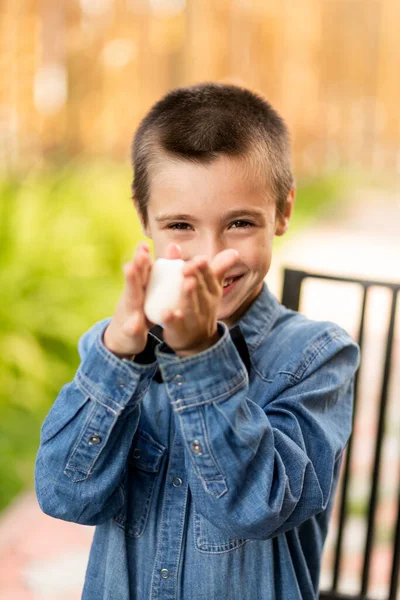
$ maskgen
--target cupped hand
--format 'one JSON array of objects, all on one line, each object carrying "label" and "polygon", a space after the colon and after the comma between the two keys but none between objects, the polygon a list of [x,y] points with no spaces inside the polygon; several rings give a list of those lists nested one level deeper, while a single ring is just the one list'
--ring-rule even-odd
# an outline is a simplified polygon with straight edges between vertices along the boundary
[{"label": "cupped hand", "polygon": [[[166,310],[162,315],[162,321],[164,326],[163,339],[180,357],[190,356],[211,347],[218,339],[217,322],[217,315],[222,297],[223,289],[222,285],[226,274],[238,260],[239,254],[236,250],[228,249],[216,255],[210,264],[204,256],[197,256],[187,263],[183,269],[184,280],[180,304],[176,311]],[[179,259],[180,255],[173,256]]]},{"label": "cupped hand", "polygon": [[[119,357],[130,357],[143,351],[146,345],[148,330],[155,324],[148,320],[144,313],[144,304],[146,292],[153,264],[148,243],[140,242],[137,246],[133,260],[122,266],[125,280],[124,288],[111,321],[104,334],[103,341],[107,348]],[[180,247],[171,242],[166,249],[166,257],[171,259],[180,257]]]}]

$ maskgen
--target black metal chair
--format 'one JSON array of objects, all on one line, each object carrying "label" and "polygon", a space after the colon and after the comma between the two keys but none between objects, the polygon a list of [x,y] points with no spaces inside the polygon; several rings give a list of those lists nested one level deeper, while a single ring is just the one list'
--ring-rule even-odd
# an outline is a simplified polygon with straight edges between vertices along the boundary
[{"label": "black metal chair", "polygon": [[[357,284],[363,289],[360,324],[359,322],[357,341],[362,351],[365,321],[366,304],[369,291],[372,286],[384,287],[391,292],[391,308],[386,340],[384,367],[380,392],[380,397],[377,432],[374,442],[374,456],[369,496],[369,503],[366,519],[367,523],[365,540],[362,559],[363,563],[359,592],[353,595],[340,593],[338,589],[342,565],[343,535],[346,527],[349,481],[351,476],[350,469],[353,436],[351,436],[346,450],[342,469],[340,493],[336,499],[338,506],[338,526],[334,553],[332,582],[329,590],[320,592],[320,600],[374,600],[368,593],[378,498],[378,485],[382,460],[382,448],[385,431],[385,419],[387,411],[389,382],[391,374],[392,358],[396,316],[397,300],[400,289],[400,284],[346,277],[340,277],[285,268],[282,295],[282,304],[293,310],[299,310],[302,284],[306,279],[319,279]],[[400,540],[400,478],[398,484],[398,496],[397,519],[393,531],[391,574],[387,600],[395,600],[399,596]],[[357,419],[358,381],[362,365],[362,358],[361,365],[356,375],[353,422]]]}]

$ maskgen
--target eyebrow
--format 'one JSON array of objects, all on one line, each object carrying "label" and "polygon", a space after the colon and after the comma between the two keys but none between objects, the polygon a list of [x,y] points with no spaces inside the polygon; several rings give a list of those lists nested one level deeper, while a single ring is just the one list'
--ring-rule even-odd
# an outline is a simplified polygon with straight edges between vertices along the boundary
[{"label": "eyebrow", "polygon": [[[221,217],[221,221],[245,216],[255,218],[255,219],[264,217],[264,214],[262,210],[244,208],[242,209],[238,209],[226,212]],[[166,214],[161,214],[154,218],[157,223],[163,223],[167,221],[189,221],[197,223],[200,220],[193,216],[188,214],[178,213],[164,213]]]},{"label": "eyebrow", "polygon": [[196,222],[199,220],[194,217],[188,214],[179,213],[173,214],[175,213],[165,213],[167,214],[162,214],[156,217],[155,216],[155,221],[159,223],[162,223],[168,221],[189,221]]}]

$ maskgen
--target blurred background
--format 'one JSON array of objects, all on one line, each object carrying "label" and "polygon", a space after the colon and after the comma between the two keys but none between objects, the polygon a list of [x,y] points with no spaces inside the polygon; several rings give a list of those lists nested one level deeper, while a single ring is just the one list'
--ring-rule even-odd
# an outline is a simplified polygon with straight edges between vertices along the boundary
[{"label": "blurred background", "polygon": [[[268,284],[280,299],[283,266],[400,283],[400,117],[400,35],[400,2],[396,0],[73,0],[0,0],[0,412],[0,597],[8,600],[79,599],[93,529],[59,522],[41,514],[32,491],[34,462],[42,422],[63,384],[71,380],[79,363],[76,341],[94,322],[112,314],[122,286],[122,266],[131,256],[142,235],[130,200],[130,147],[135,128],[154,102],[173,87],[205,81],[238,83],[263,94],[284,117],[291,132],[298,201],[289,232],[277,241]],[[390,295],[373,285],[367,309],[366,344],[360,376],[364,418],[356,428],[354,440],[353,480],[348,507],[350,523],[344,547],[344,571],[340,584],[343,593],[354,593],[359,585],[371,470]],[[370,582],[371,598],[387,598],[397,516],[400,426],[400,331],[397,317],[394,339],[379,495],[380,506]],[[336,321],[357,337],[361,294],[357,286],[315,283],[303,292],[301,310],[311,317]],[[323,585],[331,585],[335,516],[324,556]]]}]

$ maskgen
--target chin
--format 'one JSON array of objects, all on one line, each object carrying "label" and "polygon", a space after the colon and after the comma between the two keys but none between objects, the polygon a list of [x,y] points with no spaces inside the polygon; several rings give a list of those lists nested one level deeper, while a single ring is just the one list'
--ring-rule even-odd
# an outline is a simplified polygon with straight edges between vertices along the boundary
[{"label": "chin", "polygon": [[235,311],[221,311],[217,316],[217,320],[219,321],[223,321],[223,322],[232,318],[233,312]]},{"label": "chin", "polygon": [[218,321],[222,321],[230,327],[232,326],[232,322],[240,307],[236,305],[233,309],[229,310],[222,311],[218,314],[217,319]]}]

